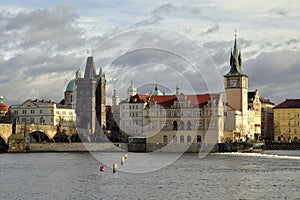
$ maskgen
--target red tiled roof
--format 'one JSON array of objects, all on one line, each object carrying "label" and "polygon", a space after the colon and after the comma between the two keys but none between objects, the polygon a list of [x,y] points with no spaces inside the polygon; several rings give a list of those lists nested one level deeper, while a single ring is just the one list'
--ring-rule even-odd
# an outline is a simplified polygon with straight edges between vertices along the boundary
[{"label": "red tiled roof", "polygon": [[144,103],[148,102],[148,96],[150,95],[142,94],[137,94],[135,95],[130,98],[129,103]]},{"label": "red tiled roof", "polygon": [[300,108],[300,99],[287,99],[283,102],[282,102],[274,107],[273,109],[284,108]]},{"label": "red tiled roof", "polygon": [[[195,95],[183,95],[190,101],[192,105],[200,107],[204,106],[211,98],[215,98],[219,95],[215,94],[199,94]],[[177,100],[177,96],[175,95],[164,95],[160,96],[151,96],[151,100],[153,100],[158,104],[166,108],[170,108],[175,103],[173,102]],[[148,102],[149,96],[150,95],[142,94],[136,94],[136,95],[131,97],[129,101],[131,103],[144,103]]]},{"label": "red tiled roof", "polygon": [[171,107],[174,103],[175,100],[177,100],[177,96],[175,95],[164,95],[162,96],[151,96],[151,99],[155,101],[156,101],[157,104],[159,104],[164,107],[167,108]]},{"label": "red tiled roof", "polygon": [[[217,95],[213,94],[198,94],[196,95],[185,95],[189,101],[190,101],[192,105],[201,107],[207,103],[211,98],[215,98]],[[175,95],[166,95],[162,96],[152,96],[151,99],[155,100],[157,103],[158,104],[162,105],[163,107],[168,108],[174,105],[174,101],[177,100],[177,96]]]},{"label": "red tiled roof", "polygon": [[8,107],[6,104],[2,103],[0,103],[0,107]]}]

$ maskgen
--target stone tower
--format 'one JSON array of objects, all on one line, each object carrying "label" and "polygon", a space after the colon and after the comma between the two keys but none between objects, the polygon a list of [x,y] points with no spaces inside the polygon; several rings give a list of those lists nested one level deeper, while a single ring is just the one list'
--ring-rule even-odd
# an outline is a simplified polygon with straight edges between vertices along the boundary
[{"label": "stone tower", "polygon": [[105,127],[106,119],[106,95],[105,90],[106,84],[105,75],[101,69],[99,75],[96,74],[96,67],[94,61],[93,56],[87,57],[85,72],[83,77],[76,79],[77,92],[76,107],[76,126],[80,134],[84,136],[86,140],[90,141],[94,141],[94,134],[100,131],[99,128]]},{"label": "stone tower", "polygon": [[99,78],[98,79],[98,83],[96,91],[96,113],[99,124],[101,128],[105,128],[106,126],[106,88],[106,81],[105,74],[102,70],[102,68],[100,68]]},{"label": "stone tower", "polygon": [[241,65],[242,65],[241,52],[238,48],[237,39],[235,33],[234,46],[233,51],[231,51],[230,60],[230,70],[225,76],[224,74],[225,80],[225,88],[226,100],[227,102],[233,109],[241,111],[242,115],[242,131],[244,135],[246,134],[247,130],[247,124],[248,102],[248,76],[242,72]]}]

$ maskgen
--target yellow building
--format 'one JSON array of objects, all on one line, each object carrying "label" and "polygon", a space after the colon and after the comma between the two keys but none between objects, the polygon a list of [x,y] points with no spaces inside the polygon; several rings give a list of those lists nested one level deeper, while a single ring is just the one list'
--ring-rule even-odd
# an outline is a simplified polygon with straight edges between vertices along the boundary
[{"label": "yellow building", "polygon": [[299,138],[300,134],[300,99],[286,99],[285,101],[279,104],[273,108],[274,112],[274,140],[277,141],[282,141],[289,142],[298,138]]}]

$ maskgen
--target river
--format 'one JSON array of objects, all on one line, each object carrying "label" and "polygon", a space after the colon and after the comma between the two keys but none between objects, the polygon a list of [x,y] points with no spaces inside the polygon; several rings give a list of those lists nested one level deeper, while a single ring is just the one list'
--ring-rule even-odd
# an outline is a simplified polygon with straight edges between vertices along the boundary
[{"label": "river", "polygon": [[[151,154],[141,153],[129,154],[124,166],[120,165],[120,153],[54,153],[0,154],[0,199],[31,199],[140,199],[296,199],[300,197],[300,151],[271,151],[266,154],[229,153],[211,154],[199,159],[198,154],[185,154],[176,160],[178,155],[170,153]],[[118,162],[118,173],[112,173],[112,162]],[[100,172],[98,167],[105,163],[105,171]],[[169,158],[176,159],[167,165],[161,160],[173,160]]]}]

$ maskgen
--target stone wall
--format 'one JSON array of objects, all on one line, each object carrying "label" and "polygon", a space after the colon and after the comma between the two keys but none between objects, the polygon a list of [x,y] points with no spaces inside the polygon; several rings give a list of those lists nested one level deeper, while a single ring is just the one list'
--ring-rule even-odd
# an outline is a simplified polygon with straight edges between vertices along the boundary
[{"label": "stone wall", "polygon": [[[201,150],[203,152],[208,152],[206,153],[213,152],[217,152],[218,150],[217,145],[213,144],[194,143],[188,144],[190,143],[171,143],[167,144],[163,143],[148,143],[147,146],[147,152],[154,152],[152,151],[161,152],[171,152],[193,153],[197,153]],[[202,146],[202,150],[201,148]]]},{"label": "stone wall", "polygon": [[28,152],[87,152],[92,151],[113,152],[123,152],[127,150],[127,145],[124,143],[112,144],[114,143],[30,143]]},{"label": "stone wall", "polygon": [[265,143],[265,146],[266,150],[300,150],[300,142],[298,143],[291,143],[283,142],[279,143],[276,142],[272,143]]}]

